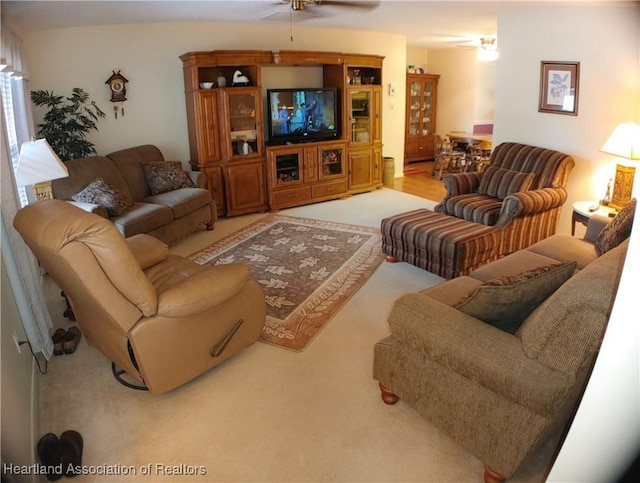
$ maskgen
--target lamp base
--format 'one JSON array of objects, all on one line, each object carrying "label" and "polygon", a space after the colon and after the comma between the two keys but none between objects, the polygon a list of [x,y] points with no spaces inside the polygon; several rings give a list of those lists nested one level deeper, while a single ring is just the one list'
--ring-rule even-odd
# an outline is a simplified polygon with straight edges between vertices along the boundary
[{"label": "lamp base", "polygon": [[35,197],[37,201],[45,199],[53,199],[52,184],[51,180],[46,182],[38,183],[33,185],[33,189]]},{"label": "lamp base", "polygon": [[609,203],[613,208],[620,209],[626,205],[630,201],[633,187],[635,172],[635,167],[629,167],[617,164],[616,169],[613,192],[610,203]]}]

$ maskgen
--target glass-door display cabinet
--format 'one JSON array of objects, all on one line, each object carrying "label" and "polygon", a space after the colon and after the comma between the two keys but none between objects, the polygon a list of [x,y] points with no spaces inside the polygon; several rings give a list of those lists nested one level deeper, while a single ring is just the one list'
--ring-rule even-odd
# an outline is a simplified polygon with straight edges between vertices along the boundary
[{"label": "glass-door display cabinet", "polygon": [[435,154],[435,146],[434,142],[436,126],[436,107],[438,76],[427,74],[407,74],[406,100],[407,98],[406,110],[405,155],[405,164],[415,161],[434,159]]},{"label": "glass-door display cabinet", "polygon": [[275,183],[280,186],[302,183],[303,180],[302,175],[303,169],[301,156],[297,151],[292,153],[283,153],[274,157],[275,171]]},{"label": "glass-door display cabinet", "polygon": [[262,106],[259,88],[251,87],[235,87],[224,89],[223,93],[228,137],[225,141],[229,158],[249,156],[262,156],[263,134],[261,126],[262,120]]},{"label": "glass-door display cabinet", "polygon": [[371,90],[361,90],[349,89],[350,121],[350,143],[369,143],[371,136],[371,112],[370,108],[371,100]]},{"label": "glass-door display cabinet", "polygon": [[320,147],[320,169],[319,178],[322,180],[345,176],[344,151],[344,147],[340,146],[341,147],[330,146],[332,147]]},{"label": "glass-door display cabinet", "polygon": [[348,93],[349,119],[349,130],[348,132],[350,145],[369,145],[373,143],[381,141],[381,124],[380,120],[381,98],[381,90],[380,86],[364,86],[361,88],[351,88],[347,89]]}]

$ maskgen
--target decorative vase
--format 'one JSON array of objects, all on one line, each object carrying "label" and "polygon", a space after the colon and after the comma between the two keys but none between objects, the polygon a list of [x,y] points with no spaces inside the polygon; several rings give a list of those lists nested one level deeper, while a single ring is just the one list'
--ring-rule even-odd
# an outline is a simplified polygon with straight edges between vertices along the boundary
[{"label": "decorative vase", "polygon": [[216,80],[217,82],[218,87],[226,87],[226,79],[224,76],[220,75],[221,76],[218,76]]}]

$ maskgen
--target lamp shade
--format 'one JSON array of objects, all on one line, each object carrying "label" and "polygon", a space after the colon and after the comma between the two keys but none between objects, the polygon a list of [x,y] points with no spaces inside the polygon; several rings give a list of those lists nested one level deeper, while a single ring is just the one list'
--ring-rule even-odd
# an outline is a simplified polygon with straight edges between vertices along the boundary
[{"label": "lamp shade", "polygon": [[629,122],[618,125],[606,141],[600,150],[602,152],[633,160],[640,160],[640,126],[634,123]]},{"label": "lamp shade", "polygon": [[68,176],[68,170],[45,139],[40,139],[33,141],[29,141],[22,144],[16,171],[16,181],[19,186],[28,186],[43,182],[66,177]]}]

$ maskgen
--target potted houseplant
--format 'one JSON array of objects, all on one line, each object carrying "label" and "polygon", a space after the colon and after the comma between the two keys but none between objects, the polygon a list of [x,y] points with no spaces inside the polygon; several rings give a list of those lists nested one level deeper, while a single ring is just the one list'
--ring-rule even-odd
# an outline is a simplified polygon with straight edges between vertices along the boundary
[{"label": "potted houseplant", "polygon": [[67,97],[61,96],[45,90],[31,91],[31,100],[37,107],[46,107],[48,110],[43,118],[43,122],[37,125],[39,137],[44,137],[62,161],[80,158],[97,154],[94,145],[86,139],[87,133],[93,130],[97,130],[97,123],[100,118],[104,118],[105,114],[82,88],[73,88],[71,96]]}]

